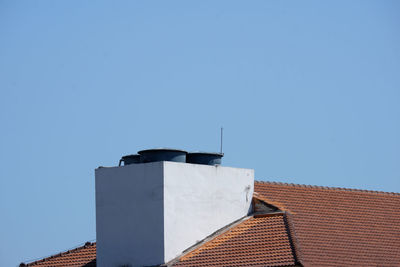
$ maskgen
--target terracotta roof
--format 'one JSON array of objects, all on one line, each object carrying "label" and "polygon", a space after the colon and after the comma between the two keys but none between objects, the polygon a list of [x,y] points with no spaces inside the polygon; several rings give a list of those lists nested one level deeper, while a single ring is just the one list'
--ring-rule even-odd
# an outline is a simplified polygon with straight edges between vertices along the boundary
[{"label": "terracotta roof", "polygon": [[253,217],[241,223],[196,249],[183,256],[174,266],[271,266],[293,266],[297,263],[287,230],[284,216],[282,213],[266,217]]},{"label": "terracotta roof", "polygon": [[[255,189],[254,198],[270,204],[264,207],[264,211],[272,210],[276,207],[285,213],[275,213],[271,216],[266,217],[258,214],[232,227],[228,230],[205,242],[181,257],[173,266],[203,266],[218,265],[241,266],[247,265],[256,266],[287,266],[294,265],[300,262],[305,267],[314,266],[400,266],[400,194],[374,191],[300,185],[269,182],[255,182]],[[28,264],[28,266],[96,266],[96,243],[87,243],[85,246]]]},{"label": "terracotta roof", "polygon": [[45,266],[52,267],[71,266],[75,266],[96,267],[96,243],[87,242],[85,245],[80,247],[45,258],[31,263],[25,264],[21,263],[20,266]]},{"label": "terracotta roof", "polygon": [[290,213],[289,219],[292,223],[296,249],[300,252],[299,257],[300,262],[307,266],[400,266],[400,194],[372,191],[299,185],[268,182],[255,182],[256,197]]},{"label": "terracotta roof", "polygon": [[[196,249],[185,255],[177,262],[170,266],[268,266],[295,266],[296,262],[296,256],[294,252],[287,226],[284,213],[275,213],[268,215],[259,215],[256,217],[252,217],[238,224]],[[96,266],[96,244],[87,242],[84,246],[34,262],[22,266]]]}]

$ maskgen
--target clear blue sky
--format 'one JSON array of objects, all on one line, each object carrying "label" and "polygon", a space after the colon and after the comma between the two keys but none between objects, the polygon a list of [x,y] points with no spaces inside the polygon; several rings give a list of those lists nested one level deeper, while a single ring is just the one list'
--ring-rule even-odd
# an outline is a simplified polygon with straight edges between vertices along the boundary
[{"label": "clear blue sky", "polygon": [[4,1],[0,2],[0,233],[0,266],[16,266],[21,262],[56,253],[95,238],[94,169],[100,165],[115,166],[121,156],[142,149],[162,146],[194,150],[219,151],[219,126],[225,128],[223,164],[228,166],[254,168],[257,180],[264,180],[400,192],[400,1],[394,1],[213,1],[96,1]]}]

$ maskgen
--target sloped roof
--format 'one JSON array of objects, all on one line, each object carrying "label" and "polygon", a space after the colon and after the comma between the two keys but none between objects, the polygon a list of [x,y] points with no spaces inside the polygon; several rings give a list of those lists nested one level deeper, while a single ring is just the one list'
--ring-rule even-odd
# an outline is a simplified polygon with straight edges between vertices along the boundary
[{"label": "sloped roof", "polygon": [[284,215],[283,213],[272,216],[258,217],[253,217],[245,221],[234,227],[198,248],[181,257],[180,261],[172,266],[245,266],[294,266],[296,263],[296,258],[290,240],[286,226]]},{"label": "sloped roof", "polygon": [[259,198],[288,212],[289,218],[293,225],[295,238],[294,243],[300,253],[299,260],[306,266],[400,266],[400,194],[372,191],[335,188],[266,182],[255,182],[255,197]]},{"label": "sloped roof", "polygon": [[96,267],[96,243],[87,242],[85,245],[80,247],[45,258],[28,264],[22,264],[19,266],[33,266],[48,267],[75,266]]},{"label": "sloped roof", "polygon": [[[254,198],[279,209],[284,213],[275,213],[268,216],[256,214],[183,255],[171,265],[176,266],[207,266],[218,265],[241,266],[245,265],[256,266],[291,266],[300,263],[304,266],[400,266],[400,194],[396,193],[311,186],[270,182],[255,182],[255,189]],[[35,262],[28,264],[28,266],[95,266],[96,250],[95,243],[89,243],[82,247]]]}]

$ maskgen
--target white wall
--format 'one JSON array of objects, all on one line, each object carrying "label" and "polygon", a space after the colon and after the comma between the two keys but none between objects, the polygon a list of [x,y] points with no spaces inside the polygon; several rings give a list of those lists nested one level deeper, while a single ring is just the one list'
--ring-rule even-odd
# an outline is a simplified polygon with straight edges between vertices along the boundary
[{"label": "white wall", "polygon": [[97,266],[105,266],[109,267],[125,265],[136,266],[156,265],[164,262],[164,247],[163,192],[163,162],[142,164],[134,164],[121,167],[101,168],[95,170],[96,182],[96,224],[97,246]]},{"label": "white wall", "polygon": [[154,162],[156,163],[134,164],[120,167],[104,168],[99,168],[95,170],[96,182],[96,224],[97,246],[97,265],[111,267],[124,265],[135,266],[143,266],[158,265],[169,261],[179,255],[186,249],[221,228],[246,215],[250,207],[254,186],[254,170],[215,166],[169,162]]},{"label": "white wall", "polygon": [[169,162],[164,162],[164,221],[165,263],[179,255],[186,249],[221,228],[246,215],[249,210],[252,198],[254,186],[254,170],[215,166]]}]

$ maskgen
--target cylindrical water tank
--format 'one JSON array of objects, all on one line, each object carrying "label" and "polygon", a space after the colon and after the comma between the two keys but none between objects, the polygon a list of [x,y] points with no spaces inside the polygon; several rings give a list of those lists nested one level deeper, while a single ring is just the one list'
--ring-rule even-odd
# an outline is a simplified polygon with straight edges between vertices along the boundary
[{"label": "cylindrical water tank", "polygon": [[186,156],[187,152],[183,150],[164,148],[158,148],[156,149],[152,149],[142,150],[137,153],[140,155],[140,161],[143,163],[151,162],[164,161],[182,162],[186,162]]},{"label": "cylindrical water tank", "polygon": [[140,155],[136,154],[131,154],[133,155],[128,155],[124,156],[120,159],[119,166],[121,166],[121,164],[123,161],[125,166],[126,165],[140,163]]},{"label": "cylindrical water tank", "polygon": [[187,154],[186,158],[186,162],[189,163],[199,164],[208,165],[220,165],[223,154],[219,153],[201,152],[191,152]]}]

